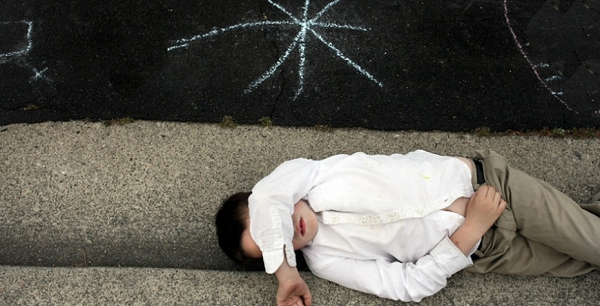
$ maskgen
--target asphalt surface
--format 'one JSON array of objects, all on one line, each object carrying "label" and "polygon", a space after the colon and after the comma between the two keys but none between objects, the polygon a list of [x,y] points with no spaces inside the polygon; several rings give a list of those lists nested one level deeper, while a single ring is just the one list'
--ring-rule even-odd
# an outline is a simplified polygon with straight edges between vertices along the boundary
[{"label": "asphalt surface", "polygon": [[[600,190],[600,140],[512,136],[496,137],[481,137],[470,134],[439,132],[389,132],[358,129],[332,129],[242,126],[232,129],[210,124],[137,121],[131,124],[106,126],[102,123],[72,122],[0,125],[0,285],[0,305],[76,305],[80,304],[123,305],[271,305],[276,289],[276,280],[263,272],[238,271],[217,248],[212,218],[222,199],[234,191],[247,190],[284,160],[300,157],[319,159],[335,154],[360,151],[380,154],[403,153],[422,148],[439,154],[465,156],[473,149],[490,148],[504,155],[514,166],[548,182],[580,202],[586,202]],[[596,305],[600,299],[600,273],[595,272],[577,278],[516,277],[459,273],[451,278],[447,287],[440,293],[423,301],[422,305]],[[303,272],[313,292],[316,305],[391,305],[396,303],[346,289]]]},{"label": "asphalt surface", "polygon": [[37,1],[31,0],[2,0],[0,20],[0,124],[86,119],[103,120],[127,117],[146,120],[220,122],[224,116],[232,116],[240,123],[255,124],[265,116],[279,126],[307,126],[322,125],[394,130],[402,129],[468,131],[482,126],[502,131],[549,128],[598,127],[600,122],[600,1],[501,0],[485,1],[456,0],[446,1],[276,0],[131,1],[111,0],[89,0],[84,6],[74,0]]}]

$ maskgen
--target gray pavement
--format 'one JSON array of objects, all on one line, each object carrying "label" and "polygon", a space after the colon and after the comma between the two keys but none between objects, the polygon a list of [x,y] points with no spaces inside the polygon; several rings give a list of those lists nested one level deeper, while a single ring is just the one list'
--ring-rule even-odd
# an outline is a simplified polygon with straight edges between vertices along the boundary
[{"label": "gray pavement", "polygon": [[[245,126],[229,129],[209,124],[150,122],[139,121],[128,125],[105,126],[100,123],[75,122],[7,125],[0,128],[0,305],[85,305],[89,304],[166,305],[174,304],[223,305],[272,305],[276,286],[275,279],[261,272],[237,271],[218,249],[214,235],[213,216],[221,199],[234,191],[250,189],[254,183],[284,160],[300,157],[320,159],[333,154],[361,151],[384,154],[422,149],[441,154],[466,156],[473,148],[491,148],[506,156],[513,165],[548,182],[580,202],[587,202],[600,188],[600,140],[532,137],[480,137],[468,134],[437,132],[404,132],[346,129],[327,132],[309,128],[292,128]],[[451,278],[447,287],[440,294],[424,300],[423,305],[597,305],[600,300],[600,273],[595,272],[578,278],[522,277],[460,274]],[[390,305],[395,303],[349,290],[305,274],[314,294],[316,305]]]},{"label": "gray pavement", "polygon": [[[277,286],[275,278],[260,272],[185,270],[146,268],[56,268],[0,267],[0,305],[233,305],[275,305],[274,296]],[[461,274],[451,277],[447,287],[434,296],[425,299],[419,304],[424,306],[457,305],[598,305],[600,273],[594,273],[570,279],[560,279],[548,277],[512,277],[493,274],[481,275]],[[303,272],[303,276],[310,288],[314,299],[313,305],[340,305],[373,306],[400,305],[404,303],[387,300],[347,289],[317,278],[308,272]],[[406,303],[411,306],[419,303]]]}]

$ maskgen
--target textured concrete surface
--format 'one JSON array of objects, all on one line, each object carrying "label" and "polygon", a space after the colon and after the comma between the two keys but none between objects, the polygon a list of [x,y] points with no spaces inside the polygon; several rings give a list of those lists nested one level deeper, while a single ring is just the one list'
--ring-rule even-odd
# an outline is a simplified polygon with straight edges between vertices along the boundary
[{"label": "textured concrete surface", "polygon": [[[136,268],[41,268],[0,266],[0,305],[235,305],[274,305],[274,297],[277,286],[275,278],[260,272],[238,272]],[[483,275],[460,274],[452,277],[447,287],[434,296],[425,299],[420,303],[405,303],[409,305],[437,306],[442,305],[577,305],[598,305],[600,294],[597,284],[600,279],[600,273],[595,272],[584,276],[568,279],[561,279],[546,277],[511,277],[491,274]],[[311,289],[315,305],[337,306],[348,305],[365,305],[370,306],[403,305],[404,303],[382,299],[345,288],[317,278],[305,271],[303,277]]]},{"label": "textured concrete surface", "polygon": [[[208,124],[151,122],[141,121],[121,126],[105,126],[99,123],[74,122],[0,125],[0,297],[0,304],[89,304],[84,301],[95,301],[99,304],[157,304],[256,305],[271,302],[276,288],[273,278],[258,272],[231,271],[235,268],[219,251],[214,234],[213,216],[221,200],[234,191],[250,189],[259,179],[285,160],[300,157],[319,159],[334,154],[360,151],[384,154],[422,149],[446,155],[467,155],[473,148],[491,148],[506,156],[515,166],[550,183],[580,202],[587,202],[600,188],[600,140],[532,137],[479,137],[474,135],[439,132],[388,132],[354,129],[323,131],[312,128],[291,128],[244,126],[230,129]],[[600,299],[600,273],[594,273],[574,279],[464,275],[454,276],[443,293],[426,301],[427,305],[443,305],[453,302],[458,305],[554,305],[565,304],[592,305]],[[350,291],[329,283],[309,277],[318,305],[386,305],[383,300]]]}]

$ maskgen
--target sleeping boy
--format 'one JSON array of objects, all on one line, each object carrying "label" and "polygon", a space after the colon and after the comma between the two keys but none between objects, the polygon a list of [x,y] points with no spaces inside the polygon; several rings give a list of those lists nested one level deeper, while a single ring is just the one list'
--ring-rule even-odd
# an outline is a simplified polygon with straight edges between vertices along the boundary
[{"label": "sleeping boy", "polygon": [[262,259],[267,273],[275,274],[280,284],[276,297],[278,305],[311,305],[312,299],[309,289],[297,271],[294,250],[301,249],[307,264],[313,274],[346,287],[390,299],[417,302],[441,290],[451,275],[464,269],[480,273],[492,272],[515,275],[537,275],[574,276],[600,269],[600,247],[597,236],[600,230],[600,193],[595,196],[592,204],[579,204],[547,184],[509,166],[503,157],[492,151],[476,151],[472,158],[442,156],[418,150],[407,154],[373,155],[358,153],[351,155],[338,155],[322,160],[295,159],[284,163],[256,184],[252,192],[238,193],[225,200],[216,216],[217,232],[219,243],[224,252],[237,263],[246,264]]}]

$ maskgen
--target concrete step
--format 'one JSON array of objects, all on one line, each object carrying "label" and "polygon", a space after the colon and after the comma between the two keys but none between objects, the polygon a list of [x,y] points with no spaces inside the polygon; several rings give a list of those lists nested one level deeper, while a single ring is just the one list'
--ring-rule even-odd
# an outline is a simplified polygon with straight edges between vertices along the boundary
[{"label": "concrete step", "polygon": [[55,266],[75,267],[90,266],[184,268],[226,270],[235,268],[217,247],[213,222],[214,214],[222,199],[235,191],[248,190],[261,178],[285,160],[300,157],[320,159],[334,154],[360,151],[383,154],[423,149],[442,154],[465,156],[474,148],[491,148],[506,156],[513,165],[547,181],[579,201],[586,202],[600,189],[600,139],[577,140],[534,137],[479,137],[466,134],[374,131],[359,129],[324,131],[313,128],[291,128],[242,126],[232,129],[210,124],[149,122],[139,121],[131,124],[107,126],[100,123],[75,122],[7,125],[0,128],[0,250],[0,265]]},{"label": "concrete step", "polygon": [[[261,272],[248,272],[142,268],[64,268],[0,266],[0,305],[190,305],[275,305],[274,298],[277,286],[275,277]],[[600,299],[600,292],[597,285],[600,281],[600,273],[596,272],[575,278],[527,277],[514,277],[491,274],[479,275],[460,273],[451,278],[447,287],[437,294],[422,301],[419,305],[507,305],[596,305]],[[399,305],[398,302],[378,298],[351,290],[317,278],[308,273],[303,273],[303,277],[311,289],[315,305],[357,305],[374,306]]]},{"label": "concrete step", "polygon": [[[261,272],[224,271],[237,268],[221,253],[216,243],[213,221],[214,214],[222,199],[235,191],[248,190],[260,179],[283,161],[299,157],[321,159],[334,154],[360,152],[387,154],[423,149],[440,154],[465,156],[474,148],[491,148],[506,156],[514,166],[548,182],[580,202],[587,202],[600,188],[600,139],[579,140],[537,137],[478,137],[473,135],[437,132],[404,132],[339,129],[328,131],[312,128],[292,128],[241,126],[231,129],[209,124],[148,122],[140,121],[131,124],[108,126],[98,123],[75,122],[7,125],[0,127],[0,279],[0,305],[62,304],[151,304],[262,305],[271,303],[276,289],[275,279]],[[600,301],[599,272],[572,279],[537,277],[518,278],[495,275],[459,275],[451,279],[447,289],[426,301],[426,305],[445,305],[451,302],[460,305],[536,305],[569,304],[591,305]],[[383,300],[351,291],[305,274],[315,295],[316,305],[387,305]]]}]

